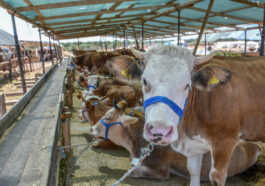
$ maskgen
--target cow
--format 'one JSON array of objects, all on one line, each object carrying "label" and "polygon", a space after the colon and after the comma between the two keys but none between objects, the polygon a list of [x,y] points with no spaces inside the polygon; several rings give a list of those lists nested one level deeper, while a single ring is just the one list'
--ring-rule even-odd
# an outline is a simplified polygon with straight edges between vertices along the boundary
[{"label": "cow", "polygon": [[144,53],[138,51],[134,51],[137,56],[145,62],[145,68],[142,76],[145,116],[145,126],[143,134],[144,138],[150,142],[159,145],[166,145],[170,144],[174,150],[181,153],[187,157],[187,166],[191,179],[190,185],[194,186],[200,185],[200,176],[203,154],[210,152],[211,156],[211,170],[209,174],[210,181],[214,185],[221,186],[225,185],[228,166],[235,148],[241,139],[249,141],[260,141],[265,142],[265,101],[264,97],[265,93],[265,59],[261,57],[257,60],[250,59],[244,62],[225,57],[210,60],[214,55],[199,58],[195,58],[192,54],[190,50],[179,46],[157,46]]},{"label": "cow", "polygon": [[108,75],[108,70],[106,66],[105,65],[107,60],[120,55],[118,52],[88,52],[84,54],[74,57],[73,60],[76,65],[81,67],[82,68],[86,67],[90,72],[104,75]]},{"label": "cow", "polygon": [[[128,150],[130,153],[131,158],[139,158],[141,149],[147,146],[147,143],[142,135],[145,121],[143,113],[138,110],[132,112],[132,109],[128,109],[126,101],[121,101],[115,106],[108,110],[102,118],[91,129],[91,134],[96,137],[106,137],[116,144],[121,146]],[[170,173],[176,174],[185,177],[189,177],[186,163],[188,159],[180,153],[176,152],[169,146],[163,147],[155,146],[153,151],[151,153],[142,163],[137,169],[132,172],[131,176],[136,178],[140,177],[151,178],[155,178],[161,180],[165,180],[170,178]],[[255,163],[260,152],[260,147],[252,142],[245,142],[241,140],[234,152],[231,159],[228,170],[228,177],[232,176],[247,169]],[[201,180],[209,180],[209,174],[211,165],[210,162],[211,156],[209,152],[203,155],[203,161],[201,175]],[[115,124],[110,126],[106,134],[106,126],[102,122],[102,121],[108,124]],[[120,124],[116,122],[122,122]]]},{"label": "cow", "polygon": [[[95,96],[90,96],[89,94],[83,93],[82,97],[82,105],[80,113],[78,117],[81,122],[87,122],[92,126],[96,124],[96,123],[106,112],[108,110],[111,108],[108,102],[111,100],[107,99],[101,100],[99,97]],[[97,144],[93,145],[95,147],[108,148],[115,149],[119,147],[113,143],[113,142],[109,140],[105,140],[105,141],[100,140]]]},{"label": "cow", "polygon": [[120,78],[131,79],[140,79],[142,74],[142,69],[140,65],[136,62],[134,58],[129,56],[123,55],[115,57],[114,57],[107,61],[106,65],[111,75],[112,75],[116,76]]}]

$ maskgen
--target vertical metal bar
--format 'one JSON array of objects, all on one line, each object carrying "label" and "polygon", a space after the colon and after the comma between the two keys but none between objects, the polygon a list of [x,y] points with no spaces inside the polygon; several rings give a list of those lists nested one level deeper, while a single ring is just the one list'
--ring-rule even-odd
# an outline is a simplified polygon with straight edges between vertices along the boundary
[{"label": "vertical metal bar", "polygon": [[205,57],[207,54],[207,45],[206,32],[205,35]]},{"label": "vertical metal bar", "polygon": [[51,58],[52,65],[54,65],[53,54],[51,45],[50,36],[49,34],[49,45]]},{"label": "vertical metal bar", "polygon": [[206,12],[204,20],[200,30],[199,36],[198,37],[194,48],[193,55],[195,55],[197,51],[199,44],[201,40],[202,35],[206,26],[209,15],[211,11],[212,7],[214,3],[214,0],[210,0],[207,11]]},{"label": "vertical metal bar", "polygon": [[178,45],[180,45],[180,10],[178,10]]},{"label": "vertical metal bar", "polygon": [[144,51],[144,22],[142,20],[142,51]]},{"label": "vertical metal bar", "polygon": [[80,50],[80,47],[79,38],[77,38],[78,46],[78,50]]},{"label": "vertical metal bar", "polygon": [[247,30],[245,30],[244,33],[244,56],[248,55],[247,54]]},{"label": "vertical metal bar", "polygon": [[264,56],[264,46],[265,32],[265,2],[264,4],[264,10],[263,25],[263,30],[261,35],[261,39],[260,52],[260,56]]},{"label": "vertical metal bar", "polygon": [[124,27],[124,56],[126,53],[125,49],[126,47],[126,43],[125,42],[126,36],[125,29],[125,25]]},{"label": "vertical metal bar", "polygon": [[152,45],[151,44],[151,40],[149,38],[149,42],[150,48]]},{"label": "vertical metal bar", "polygon": [[41,35],[41,30],[39,27],[39,31],[40,45],[40,51],[41,55],[42,69],[44,75],[45,72],[44,58],[43,53],[43,49]]},{"label": "vertical metal bar", "polygon": [[18,61],[20,72],[21,79],[23,91],[25,93],[27,92],[26,87],[25,79],[24,76],[24,72],[22,64],[21,55],[19,43],[17,33],[15,20],[14,15],[14,13],[11,14],[12,23],[13,27],[14,37],[16,48],[17,55],[18,59]]}]

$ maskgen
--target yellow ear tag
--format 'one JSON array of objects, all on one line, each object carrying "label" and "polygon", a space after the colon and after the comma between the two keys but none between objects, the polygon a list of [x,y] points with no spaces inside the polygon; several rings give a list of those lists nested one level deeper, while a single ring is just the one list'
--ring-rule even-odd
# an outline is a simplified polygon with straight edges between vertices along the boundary
[{"label": "yellow ear tag", "polygon": [[213,76],[208,82],[209,85],[213,85],[221,83],[220,82],[217,78]]},{"label": "yellow ear tag", "polygon": [[121,74],[125,77],[130,78],[130,75],[127,74],[128,69],[123,69],[121,72]]}]

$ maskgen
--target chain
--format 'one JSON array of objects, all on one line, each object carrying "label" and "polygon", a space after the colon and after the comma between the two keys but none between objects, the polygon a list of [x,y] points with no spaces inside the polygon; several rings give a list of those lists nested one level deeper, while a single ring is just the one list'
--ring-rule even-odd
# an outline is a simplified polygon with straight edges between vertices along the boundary
[{"label": "chain", "polygon": [[150,154],[153,150],[154,149],[154,145],[151,143],[150,142],[147,146],[147,147],[141,149],[141,151],[140,158],[133,158],[131,162],[131,168],[118,180],[113,184],[111,185],[114,186],[115,186],[120,183],[127,177],[137,168],[141,165],[143,160],[150,155]]}]

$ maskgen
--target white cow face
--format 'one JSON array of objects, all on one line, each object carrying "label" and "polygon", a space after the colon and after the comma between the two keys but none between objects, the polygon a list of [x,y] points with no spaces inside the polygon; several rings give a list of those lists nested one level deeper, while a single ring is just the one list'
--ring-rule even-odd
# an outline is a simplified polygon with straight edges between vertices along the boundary
[{"label": "white cow face", "polygon": [[[142,77],[142,83],[144,99],[145,100],[152,97],[159,96],[167,97],[178,105],[183,110],[191,85],[191,72],[194,66],[195,58],[189,50],[185,48],[172,46],[159,46],[150,49],[146,54],[141,54],[137,51],[133,53],[138,57],[144,59],[145,67]],[[167,145],[178,139],[178,132],[177,127],[179,123],[179,117],[169,106],[164,103],[156,103],[147,107],[145,111],[145,122],[144,133],[143,135],[145,139],[158,145]]]}]

